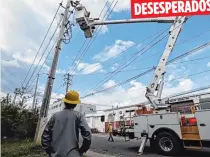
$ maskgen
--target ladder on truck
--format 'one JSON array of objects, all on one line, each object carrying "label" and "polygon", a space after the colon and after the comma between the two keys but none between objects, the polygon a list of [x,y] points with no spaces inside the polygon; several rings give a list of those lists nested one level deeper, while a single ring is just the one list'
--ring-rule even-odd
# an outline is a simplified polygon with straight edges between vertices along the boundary
[{"label": "ladder on truck", "polygon": [[201,140],[197,123],[197,121],[194,115],[195,111],[195,108],[200,105],[196,105],[191,107],[192,115],[188,117],[182,116],[181,118],[181,122],[180,124],[182,136],[183,147],[187,149],[202,149],[202,144]]}]

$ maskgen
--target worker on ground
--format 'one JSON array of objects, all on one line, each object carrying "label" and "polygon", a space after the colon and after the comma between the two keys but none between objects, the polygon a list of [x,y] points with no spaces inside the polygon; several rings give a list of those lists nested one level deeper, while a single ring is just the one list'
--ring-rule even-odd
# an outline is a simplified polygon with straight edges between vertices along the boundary
[{"label": "worker on ground", "polygon": [[112,134],[113,133],[112,124],[110,122],[108,129],[109,137],[108,141],[110,141],[111,138],[111,142],[115,142],[114,141]]},{"label": "worker on ground", "polygon": [[[65,109],[62,111],[55,113],[48,122],[43,132],[41,141],[43,149],[46,151],[49,156],[50,157],[80,157],[90,148],[91,142],[91,137],[92,135],[89,127],[83,115],[80,113],[74,110],[77,104],[80,104],[80,100],[78,92],[72,90],[68,92],[63,100],[63,101],[65,105]],[[83,138],[83,143],[81,147],[79,149],[79,129],[81,132],[81,134]]]}]

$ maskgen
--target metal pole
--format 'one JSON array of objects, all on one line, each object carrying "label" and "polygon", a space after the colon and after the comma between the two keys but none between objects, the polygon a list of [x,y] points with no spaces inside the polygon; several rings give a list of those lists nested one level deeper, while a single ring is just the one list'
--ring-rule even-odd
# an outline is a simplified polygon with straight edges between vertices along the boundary
[{"label": "metal pole", "polygon": [[36,109],[35,108],[35,103],[37,91],[38,84],[39,78],[39,74],[37,74],[37,78],[35,88],[33,100],[32,106],[32,110]]},{"label": "metal pole", "polygon": [[98,21],[90,23],[89,26],[98,25],[103,25],[114,24],[118,24],[133,23],[144,23],[148,22],[148,23],[152,22],[161,23],[173,23],[175,19],[174,17],[172,18],[153,18],[137,19],[130,19],[118,20],[102,21]]},{"label": "metal pole", "polygon": [[[41,142],[39,141],[42,133],[43,128],[45,125],[41,123],[46,123],[47,120],[46,119],[48,111],[50,100],[51,99],[52,87],[54,82],[56,69],[60,51],[61,49],[62,38],[65,30],[65,26],[67,22],[68,18],[69,9],[71,4],[71,0],[68,0],[66,6],[62,23],[59,34],[58,39],[56,46],[55,52],[51,68],[45,90],[42,102],[42,104],[40,112],[40,117],[38,122],[37,125],[35,137],[35,141],[39,143]],[[41,127],[42,125],[42,129]]]},{"label": "metal pole", "polygon": [[66,94],[68,92],[70,84],[70,74],[68,72],[67,76],[66,87]]}]

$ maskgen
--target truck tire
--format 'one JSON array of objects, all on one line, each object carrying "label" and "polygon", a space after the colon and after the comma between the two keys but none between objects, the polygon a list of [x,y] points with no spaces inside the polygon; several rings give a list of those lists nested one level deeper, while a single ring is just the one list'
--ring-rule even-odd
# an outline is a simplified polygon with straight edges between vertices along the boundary
[{"label": "truck tire", "polygon": [[181,150],[181,146],[180,141],[175,135],[174,137],[174,134],[167,132],[164,132],[160,133],[156,136],[155,143],[156,148],[158,152],[164,155],[172,155],[176,154]]}]

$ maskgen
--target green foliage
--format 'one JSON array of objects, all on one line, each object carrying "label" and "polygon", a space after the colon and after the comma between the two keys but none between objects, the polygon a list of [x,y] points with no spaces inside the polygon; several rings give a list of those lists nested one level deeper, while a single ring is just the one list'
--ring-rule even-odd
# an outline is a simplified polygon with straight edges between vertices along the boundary
[{"label": "green foliage", "polygon": [[44,157],[48,156],[46,154],[43,150],[40,145],[37,145],[33,143],[34,142],[27,140],[23,140],[25,141],[13,142],[4,142],[2,143],[1,156],[4,157],[30,157]]},{"label": "green foliage", "polygon": [[2,98],[1,103],[1,127],[2,125],[1,132],[1,138],[6,137],[9,139],[18,139],[33,138],[34,134],[35,134],[36,126],[38,119],[38,112],[34,113],[27,109],[26,109],[24,104],[22,103],[23,101],[17,104],[13,104],[11,100],[11,97],[8,93],[6,97]]}]

